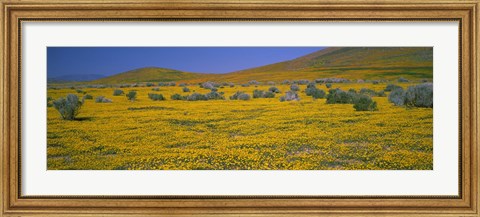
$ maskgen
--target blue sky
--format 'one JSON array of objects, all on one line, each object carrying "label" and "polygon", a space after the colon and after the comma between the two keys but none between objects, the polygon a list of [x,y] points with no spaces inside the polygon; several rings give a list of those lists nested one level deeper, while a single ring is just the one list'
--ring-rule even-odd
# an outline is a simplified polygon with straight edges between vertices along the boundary
[{"label": "blue sky", "polygon": [[160,67],[192,72],[217,73],[225,73],[264,65],[289,60],[323,49],[323,47],[47,47],[47,73],[49,77],[55,77],[76,74],[98,74],[107,76],[138,68],[147,67]]}]

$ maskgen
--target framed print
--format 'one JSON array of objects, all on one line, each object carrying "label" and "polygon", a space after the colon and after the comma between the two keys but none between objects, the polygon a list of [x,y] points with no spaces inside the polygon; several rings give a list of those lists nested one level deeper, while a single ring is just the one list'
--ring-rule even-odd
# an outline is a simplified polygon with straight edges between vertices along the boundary
[{"label": "framed print", "polygon": [[478,216],[478,99],[478,1],[340,1],[203,1],[2,1],[2,108],[2,216],[163,216],[167,215],[196,216],[278,216],[319,215],[334,216],[407,215],[420,216]]}]

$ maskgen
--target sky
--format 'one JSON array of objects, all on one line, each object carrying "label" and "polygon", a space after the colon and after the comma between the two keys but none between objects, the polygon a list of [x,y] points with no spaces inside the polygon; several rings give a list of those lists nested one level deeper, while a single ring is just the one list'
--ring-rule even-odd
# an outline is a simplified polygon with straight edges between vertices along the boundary
[{"label": "sky", "polygon": [[156,67],[167,68],[190,72],[215,73],[226,73],[293,59],[322,49],[324,47],[47,47],[47,73],[48,77],[56,77],[68,75],[91,74],[97,74],[107,76],[139,68],[148,67]]}]

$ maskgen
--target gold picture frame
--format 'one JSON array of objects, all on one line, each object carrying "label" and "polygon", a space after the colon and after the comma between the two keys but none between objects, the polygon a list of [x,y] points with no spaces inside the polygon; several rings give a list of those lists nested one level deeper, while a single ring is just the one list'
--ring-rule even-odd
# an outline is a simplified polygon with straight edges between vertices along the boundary
[{"label": "gold picture frame", "polygon": [[[407,0],[356,1],[350,0],[333,1],[323,0],[316,1],[308,0],[251,0],[241,1],[231,0],[181,1],[125,0],[75,0],[71,1],[49,0],[1,0],[2,16],[2,44],[1,63],[2,71],[0,78],[2,89],[0,97],[2,121],[1,130],[2,140],[1,165],[1,216],[185,216],[189,215],[206,216],[300,216],[304,215],[349,216],[393,215],[436,216],[479,216],[479,182],[478,178],[479,162],[479,112],[480,100],[478,68],[479,58],[478,53],[479,1],[431,0],[427,1]],[[21,191],[20,153],[21,147],[20,134],[21,94],[19,90],[21,74],[21,23],[28,21],[158,21],[158,20],[181,21],[306,21],[330,21],[334,22],[351,21],[393,22],[398,21],[459,21],[460,87],[459,125],[460,123],[459,189],[460,195],[456,196],[292,196],[71,196],[22,196]]]}]

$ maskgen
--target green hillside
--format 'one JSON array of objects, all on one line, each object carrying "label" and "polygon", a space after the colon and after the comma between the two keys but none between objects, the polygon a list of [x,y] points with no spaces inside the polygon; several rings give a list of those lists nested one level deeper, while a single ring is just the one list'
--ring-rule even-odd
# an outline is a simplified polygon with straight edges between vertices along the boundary
[{"label": "green hillside", "polygon": [[133,70],[121,73],[100,79],[88,83],[99,84],[118,84],[125,83],[148,82],[160,82],[179,81],[196,79],[200,79],[208,75],[206,74],[185,72],[172,69],[153,67],[147,67]]},{"label": "green hillside", "polygon": [[433,75],[433,48],[399,47],[380,48],[370,47],[365,47],[343,48],[333,47],[335,48],[327,48],[292,60],[259,67],[235,72],[222,75],[219,79],[225,79],[233,81],[255,80],[262,81],[277,81],[287,79],[310,79],[332,77],[351,79],[395,79],[399,77],[404,77],[408,79],[432,79]]},{"label": "green hillside", "polygon": [[210,80],[210,81],[233,82],[240,83],[255,80],[262,82],[271,81],[296,80],[300,79],[335,78],[375,80],[380,79],[395,80],[401,77],[413,80],[428,79],[433,79],[433,48],[426,47],[333,47],[321,50],[295,59],[254,68],[223,74],[206,74],[186,72],[171,69],[150,67],[133,70],[96,80],[88,83],[103,84],[113,84],[143,82],[151,82],[172,81],[192,83],[196,83]]}]

